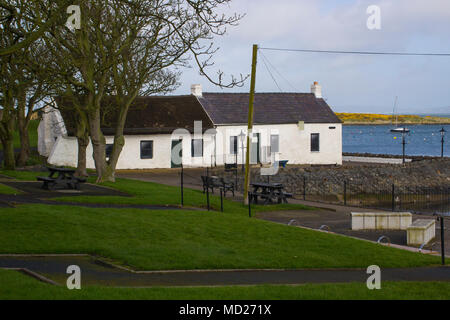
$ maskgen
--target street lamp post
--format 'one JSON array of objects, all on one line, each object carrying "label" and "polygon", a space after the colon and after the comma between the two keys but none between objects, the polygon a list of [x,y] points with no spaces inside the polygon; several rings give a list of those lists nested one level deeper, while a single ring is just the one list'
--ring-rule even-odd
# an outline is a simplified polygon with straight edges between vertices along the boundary
[{"label": "street lamp post", "polygon": [[402,150],[403,152],[402,163],[405,164],[405,148],[406,142],[405,138],[406,134],[406,130],[403,130],[402,133]]},{"label": "street lamp post", "polygon": [[403,165],[405,162],[405,153],[406,139],[406,135],[411,131],[407,128],[402,127],[404,128],[399,128],[391,129],[390,131],[393,133],[401,133],[402,135],[402,155],[403,153],[402,160]]},{"label": "street lamp post", "polygon": [[440,131],[441,137],[441,158],[445,157],[444,156],[444,138],[446,130],[443,127]]},{"label": "street lamp post", "polygon": [[244,163],[245,163],[244,154],[244,139],[246,136],[242,129],[241,132],[239,135],[241,142],[242,159],[242,172],[246,171],[245,170]]}]

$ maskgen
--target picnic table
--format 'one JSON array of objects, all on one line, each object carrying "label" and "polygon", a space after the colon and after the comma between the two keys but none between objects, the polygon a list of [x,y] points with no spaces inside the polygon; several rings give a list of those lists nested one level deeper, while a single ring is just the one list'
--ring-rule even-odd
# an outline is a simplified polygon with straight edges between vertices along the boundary
[{"label": "picnic table", "polygon": [[252,183],[251,185],[253,189],[250,195],[250,200],[257,204],[258,202],[258,197],[264,200],[264,204],[275,203],[288,203],[287,198],[292,197],[292,194],[284,192],[284,186],[280,183]]},{"label": "picnic table", "polygon": [[50,190],[56,187],[61,186],[66,189],[79,189],[79,184],[86,182],[86,179],[77,177],[74,176],[76,169],[61,168],[51,167],[47,167],[50,173],[48,177],[37,177],[37,180],[43,182],[42,189]]}]

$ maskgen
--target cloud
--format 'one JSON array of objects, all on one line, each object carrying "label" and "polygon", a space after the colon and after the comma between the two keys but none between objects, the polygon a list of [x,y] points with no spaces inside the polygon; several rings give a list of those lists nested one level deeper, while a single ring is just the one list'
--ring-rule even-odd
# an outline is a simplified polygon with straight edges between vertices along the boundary
[{"label": "cloud", "polygon": [[[450,52],[450,42],[448,38],[450,27],[450,0],[379,0],[339,1],[323,0],[319,1],[303,0],[234,0],[226,11],[247,13],[238,27],[229,29],[227,36],[216,41],[221,48],[215,60],[216,66],[229,74],[249,74],[251,61],[251,44],[256,43],[266,47],[339,50]],[[303,54],[265,51],[264,54],[283,76],[294,86],[302,91],[308,91],[310,83],[315,80],[320,80],[324,85],[324,91],[328,97],[330,104],[357,107],[378,105],[385,111],[391,110],[394,95],[401,95],[402,101],[412,108],[419,108],[424,105],[439,107],[449,105],[450,98],[448,74],[450,70],[450,58],[412,58]],[[177,93],[188,93],[190,83],[203,83],[206,90],[217,91],[218,89],[208,84],[195,69],[187,72],[183,77],[183,85]],[[259,91],[278,91],[260,58],[258,69],[257,87]],[[380,5],[382,19],[381,30],[368,30],[366,24],[368,16],[366,10],[369,5]],[[278,81],[287,90],[293,88],[272,70]],[[248,85],[242,89],[236,89],[232,91],[248,91]]]}]

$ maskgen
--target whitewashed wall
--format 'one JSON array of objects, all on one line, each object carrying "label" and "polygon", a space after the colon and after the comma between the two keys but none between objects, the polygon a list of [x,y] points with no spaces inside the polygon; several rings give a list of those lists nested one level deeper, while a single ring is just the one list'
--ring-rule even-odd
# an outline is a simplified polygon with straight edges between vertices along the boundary
[{"label": "whitewashed wall", "polygon": [[[305,124],[303,131],[296,124],[287,124],[285,125],[255,125],[253,132],[261,134],[261,149],[266,146],[270,146],[270,134],[279,134],[279,147],[278,160],[289,160],[289,164],[342,164],[342,124]],[[167,134],[161,135],[140,135],[126,136],[126,142],[118,162],[117,169],[138,169],[171,168],[171,156],[172,136]],[[216,163],[220,165],[227,163],[234,163],[236,157],[230,154],[230,136],[238,136],[242,131],[247,132],[246,126],[221,126],[216,129],[217,133],[215,140],[211,135],[204,135],[204,148],[203,157],[197,158],[191,158],[191,140],[193,136],[183,134],[183,162],[186,167],[203,167]],[[49,164],[75,167],[77,163],[78,151],[76,138],[59,136],[48,159]],[[140,159],[140,143],[144,140],[153,140],[153,159]],[[320,152],[311,152],[310,142],[312,133],[320,133]],[[87,168],[95,168],[92,157],[92,147],[90,143],[87,150]],[[238,164],[242,163],[243,157],[240,139],[238,137]],[[105,137],[108,144],[113,142],[113,137]],[[212,157],[216,152],[217,158]]]},{"label": "whitewashed wall", "polygon": [[[167,168],[171,168],[171,153],[172,139],[171,135],[165,134],[160,135],[134,135],[125,137],[125,145],[122,151],[117,165],[117,169],[140,169]],[[73,137],[66,137],[60,136],[56,142],[47,160],[49,164],[61,166],[77,167],[78,151],[77,139]],[[191,158],[191,138],[183,138],[183,163],[187,166],[198,167],[202,167],[206,165],[211,165],[211,159],[214,149],[213,139],[205,137],[203,158]],[[153,159],[140,159],[140,142],[149,140],[153,141]],[[87,148],[87,168],[95,168],[94,161],[92,155],[92,146],[90,142]],[[106,137],[106,144],[113,144],[113,137]]]},{"label": "whitewashed wall", "polygon": [[[285,124],[281,125],[255,125],[252,132],[261,134],[261,149],[266,146],[270,146],[270,135],[275,134],[279,134],[279,147],[278,160],[289,160],[289,164],[342,164],[342,124],[305,124],[302,131],[297,124]],[[217,145],[218,154],[217,157],[217,164],[221,165],[225,162],[234,163],[234,158],[230,154],[230,136],[236,136],[242,132],[247,133],[247,126],[218,126]],[[311,152],[311,133],[320,133],[320,152]],[[243,160],[241,142],[240,138],[238,138],[238,163],[241,164]],[[244,140],[244,146],[246,146],[246,140]],[[336,129],[329,129],[333,127]]]}]

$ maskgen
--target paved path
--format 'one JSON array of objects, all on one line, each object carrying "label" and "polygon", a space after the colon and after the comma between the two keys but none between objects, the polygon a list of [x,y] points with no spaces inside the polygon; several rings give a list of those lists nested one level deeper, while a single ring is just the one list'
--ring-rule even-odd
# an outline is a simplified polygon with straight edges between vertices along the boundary
[{"label": "paved path", "polygon": [[[212,286],[237,285],[285,284],[332,283],[365,282],[368,277],[365,269],[311,269],[289,270],[233,270],[215,271],[211,270],[201,271],[163,271],[135,272],[114,267],[90,256],[49,256],[45,257],[7,256],[0,256],[0,268],[26,269],[52,280],[58,284],[64,285],[68,276],[66,272],[68,266],[77,265],[81,268],[82,286],[87,285],[123,287],[181,286]],[[383,269],[381,275],[383,281],[450,281],[450,267],[426,267],[424,268],[390,269]]]},{"label": "paved path", "polygon": [[72,202],[60,202],[51,200],[49,199],[67,196],[116,196],[129,197],[130,195],[113,189],[86,183],[81,186],[80,190],[53,190],[55,191],[44,190],[41,188],[42,182],[25,182],[11,181],[7,179],[1,181],[1,183],[14,188],[22,192],[21,194],[13,195],[8,195],[0,194],[0,207],[12,207],[17,204],[45,204],[43,205],[76,206],[94,208],[116,208],[121,209],[125,208],[155,210],[196,210],[198,209],[184,208],[180,208],[179,206],[159,205],[135,205],[127,204],[127,205],[103,203],[103,204]]}]

